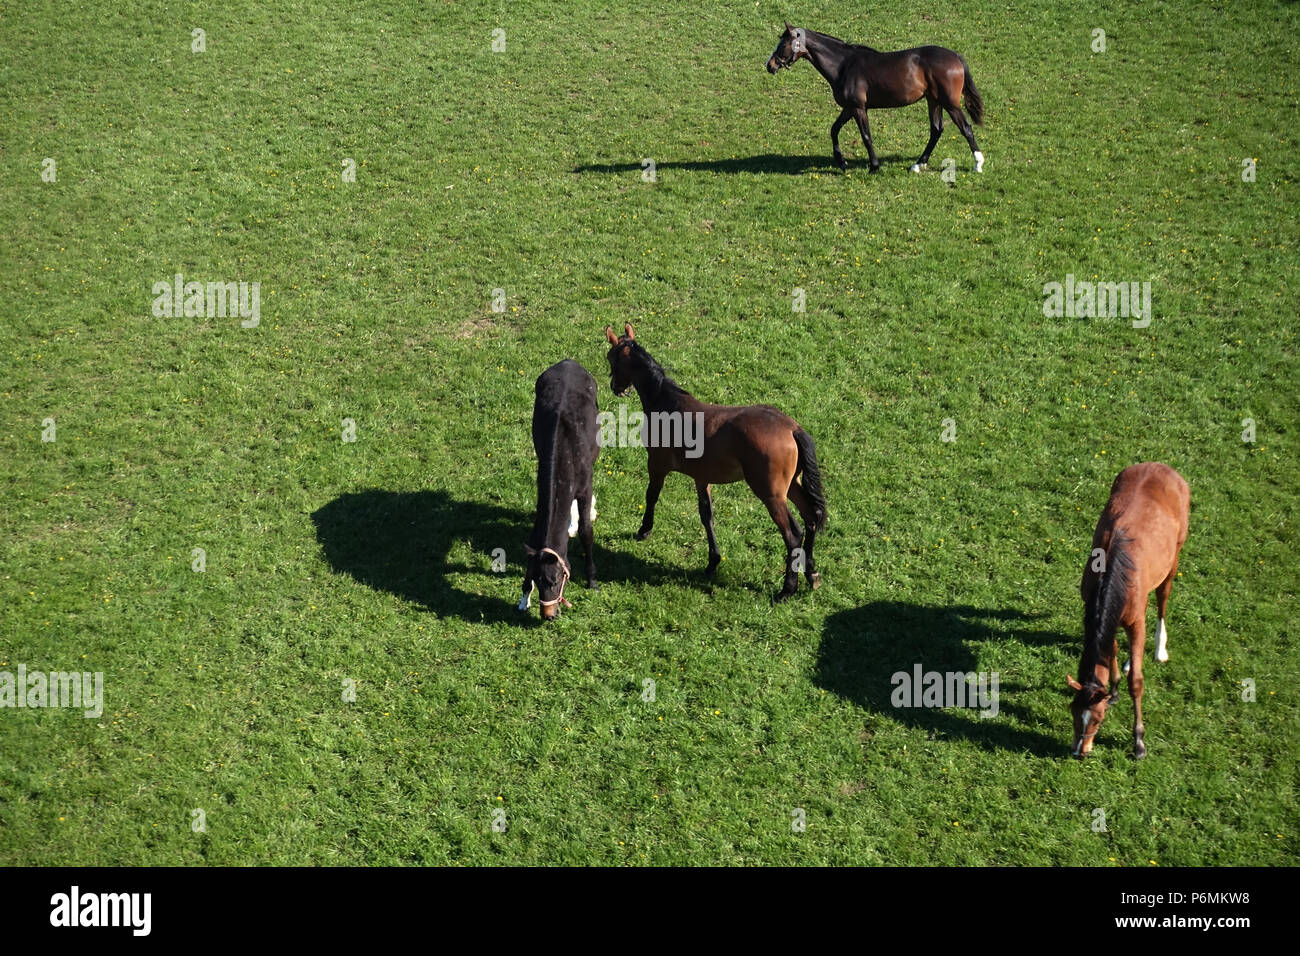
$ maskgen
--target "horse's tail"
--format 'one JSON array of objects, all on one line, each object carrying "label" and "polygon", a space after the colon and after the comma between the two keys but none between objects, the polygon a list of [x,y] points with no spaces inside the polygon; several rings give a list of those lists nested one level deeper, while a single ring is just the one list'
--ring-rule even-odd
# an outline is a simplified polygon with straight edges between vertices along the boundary
[{"label": "horse's tail", "polygon": [[1125,605],[1133,568],[1132,558],[1129,552],[1130,540],[1116,528],[1112,533],[1109,548],[1104,558],[1103,570],[1098,575],[1096,586],[1090,600],[1085,603],[1085,660],[1091,659],[1092,663],[1109,658],[1122,611]]},{"label": "horse's tail", "polygon": [[800,483],[804,491],[812,501],[814,512],[813,530],[819,530],[825,525],[827,517],[827,507],[823,492],[820,472],[813,439],[806,431],[799,427],[793,434],[798,449],[797,473],[802,473]]},{"label": "horse's tail", "polygon": [[984,113],[984,106],[983,101],[973,81],[968,64],[963,59],[963,64],[965,72],[964,79],[963,98],[971,119],[976,125],[982,125]]}]

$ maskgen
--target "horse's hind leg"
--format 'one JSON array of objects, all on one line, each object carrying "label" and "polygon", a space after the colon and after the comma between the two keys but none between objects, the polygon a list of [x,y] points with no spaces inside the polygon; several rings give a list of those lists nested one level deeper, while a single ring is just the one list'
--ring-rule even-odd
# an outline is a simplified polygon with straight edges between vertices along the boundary
[{"label": "horse's hind leg", "polygon": [[912,172],[919,172],[927,166],[932,151],[940,137],[944,127],[943,108],[937,100],[927,98],[927,102],[930,121],[930,138],[924,151],[915,165],[910,168]]},{"label": "horse's hind leg", "polygon": [[1172,585],[1177,572],[1177,556],[1175,556],[1174,562],[1168,576],[1157,588],[1158,624],[1156,658],[1159,662],[1166,662],[1170,659],[1167,647],[1167,633],[1165,621],[1167,603],[1172,589]]},{"label": "horse's hind leg", "polygon": [[721,560],[715,536],[713,521],[713,511],[709,484],[701,480],[696,480],[699,514],[707,536],[709,552],[709,558],[705,573],[712,576]]},{"label": "horse's hind leg", "polygon": [[843,172],[847,169],[847,163],[842,154],[838,139],[840,130],[853,113],[851,109],[845,108],[834,122],[831,128],[831,135],[833,147],[833,159]]},{"label": "horse's hind leg", "polygon": [[796,552],[800,544],[800,537],[790,525],[790,512],[783,495],[778,494],[765,498],[764,502],[786,545],[785,577],[782,590],[775,595],[774,600],[779,602],[791,596],[796,592],[798,584],[798,573],[795,569],[798,562]]},{"label": "horse's hind leg", "polygon": [[[814,548],[816,529],[814,508],[806,493],[797,481],[792,481],[788,491],[788,498],[794,502],[805,523],[805,531],[803,537],[803,553],[805,578],[812,589],[817,589],[820,583],[820,575],[815,569]],[[798,533],[796,524],[793,529]]]},{"label": "horse's hind leg", "polygon": [[975,162],[975,172],[982,172],[984,158],[977,145],[972,127],[963,110],[957,105],[948,105],[946,109],[966,139],[972,151]]},{"label": "horse's hind leg", "polygon": [[594,509],[592,489],[588,488],[579,498],[578,532],[583,544],[585,553],[585,567],[588,587],[592,589],[598,589],[594,559],[594,539],[592,513]]}]

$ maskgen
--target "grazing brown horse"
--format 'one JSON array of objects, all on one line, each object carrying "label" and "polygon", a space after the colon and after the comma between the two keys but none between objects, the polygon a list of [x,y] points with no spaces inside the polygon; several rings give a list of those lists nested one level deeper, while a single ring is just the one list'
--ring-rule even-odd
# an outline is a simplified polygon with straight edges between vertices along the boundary
[{"label": "grazing brown horse", "polygon": [[1188,484],[1175,470],[1162,463],[1141,463],[1124,468],[1113,483],[1110,497],[1097,526],[1081,586],[1085,610],[1085,643],[1079,670],[1083,684],[1067,674],[1067,683],[1076,693],[1071,705],[1074,725],[1073,756],[1087,757],[1109,706],[1118,699],[1119,675],[1116,631],[1121,624],[1129,636],[1128,684],[1134,704],[1134,755],[1139,759],[1146,755],[1142,709],[1146,613],[1150,591],[1156,590],[1158,606],[1157,661],[1168,661],[1165,614],[1182,547],[1188,532],[1190,498]]},{"label": "grazing brown horse", "polygon": [[831,36],[803,28],[794,28],[788,22],[766,67],[771,74],[790,66],[799,59],[806,57],[830,84],[835,101],[843,109],[831,128],[834,161],[844,170],[848,168],[837,141],[840,130],[851,116],[856,121],[869,156],[869,171],[876,173],[880,165],[873,147],[867,116],[868,109],[904,107],[926,98],[931,129],[929,143],[911,171],[920,172],[926,165],[943,129],[945,109],[956,123],[972,150],[976,172],[982,172],[984,158],[977,146],[973,130],[961,106],[964,101],[975,124],[982,124],[984,107],[965,60],[958,53],[939,46],[925,46],[885,53],[869,47],[850,44]]},{"label": "grazing brown horse", "polygon": [[[683,473],[695,480],[700,517],[707,535],[709,556],[706,574],[714,574],[721,559],[714,532],[710,485],[744,481],[766,506],[786,545],[784,588],[774,597],[779,602],[797,591],[799,570],[803,570],[811,588],[818,588],[821,578],[815,569],[814,546],[816,532],[825,524],[827,513],[813,439],[796,421],[770,405],[720,406],[700,402],[676,384],[634,338],[634,329],[627,323],[622,338],[606,327],[612,390],[620,396],[635,387],[644,409],[649,457],[649,482],[646,493],[646,510],[637,538],[644,541],[652,531],[656,503],[666,476],[671,472]],[[802,532],[786,501],[793,501],[807,528]]]}]

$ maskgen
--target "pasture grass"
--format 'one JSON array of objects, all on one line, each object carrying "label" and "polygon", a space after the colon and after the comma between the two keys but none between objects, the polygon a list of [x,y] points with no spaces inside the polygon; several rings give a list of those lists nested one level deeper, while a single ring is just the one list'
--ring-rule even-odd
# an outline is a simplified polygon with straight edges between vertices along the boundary
[{"label": "pasture grass", "polygon": [[[0,419],[0,669],[103,671],[108,705],[100,720],[56,709],[0,712],[0,864],[470,864],[1295,865],[1297,670],[1287,617],[1296,599],[1296,48],[1295,4],[1113,3],[1067,6],[904,3],[870,16],[856,5],[813,1],[789,12],[753,4],[246,3],[128,3],[29,4],[0,11],[0,220],[7,226]],[[778,404],[816,437],[831,514],[818,554],[824,587],[775,607],[780,542],[761,504],[740,484],[714,490],[720,574],[701,580],[706,551],[689,480],[668,479],[652,539],[636,543],[645,485],[645,451],[606,447],[596,464],[598,593],[570,587],[574,608],[549,627],[514,611],[535,491],[529,424],[535,376],[565,356],[589,367],[611,412],[603,328],[627,322],[680,384],[707,402]],[[1147,665],[1147,760],[1131,760],[1131,702],[1123,695],[1086,763],[1070,761],[1067,688],[1081,650],[1079,575],[1114,474],[1141,459],[1171,463],[1192,485],[1192,520],[1169,615],[1171,662]],[[983,176],[950,123],[925,175],[907,173],[927,138],[923,106],[870,115],[882,172],[872,177],[851,123],[842,134],[849,174],[830,165],[830,90],[807,63],[772,78],[763,70],[783,17],[884,50],[935,42],[963,53],[986,102]],[[891,707],[891,674],[923,668],[1000,673],[1000,714]],[[1153,322],[1044,317],[1043,284],[1067,278],[1152,283]],[[229,318],[155,318],[151,288],[178,272],[198,281],[260,281],[260,326]],[[191,53],[192,28],[206,30],[207,52]]]}]

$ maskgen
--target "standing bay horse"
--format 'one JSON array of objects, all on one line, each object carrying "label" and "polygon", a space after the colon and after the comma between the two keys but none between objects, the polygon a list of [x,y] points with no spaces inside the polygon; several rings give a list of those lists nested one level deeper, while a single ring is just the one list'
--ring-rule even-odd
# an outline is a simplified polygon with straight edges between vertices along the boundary
[{"label": "standing bay horse", "polygon": [[848,168],[837,141],[840,130],[850,117],[855,118],[868,153],[870,172],[877,172],[880,165],[873,147],[867,116],[868,109],[904,107],[926,98],[930,122],[930,140],[911,172],[920,172],[926,165],[944,127],[943,112],[947,110],[972,149],[976,172],[982,172],[984,158],[977,146],[972,127],[961,107],[963,100],[975,124],[982,124],[984,107],[965,60],[955,52],[939,46],[925,46],[892,52],[882,52],[869,47],[850,44],[831,36],[807,29],[792,27],[788,22],[766,67],[770,73],[792,66],[799,58],[807,58],[829,83],[835,100],[842,111],[831,127],[834,160],[843,171]]},{"label": "standing bay horse", "polygon": [[[744,481],[766,506],[786,545],[784,585],[774,598],[778,602],[796,593],[800,569],[813,590],[820,586],[820,576],[815,569],[814,546],[816,532],[826,524],[827,512],[813,439],[796,421],[770,405],[720,406],[700,402],[676,384],[634,338],[634,329],[627,323],[622,338],[606,327],[612,390],[620,396],[635,387],[644,410],[649,458],[649,476],[644,519],[636,537],[644,541],[652,532],[655,507],[664,481],[669,472],[681,472],[695,480],[699,512],[708,540],[709,556],[706,574],[713,575],[721,559],[714,532],[710,485]],[[802,532],[786,501],[793,501],[806,525]],[[685,440],[692,434],[698,441]]]},{"label": "standing bay horse", "polygon": [[536,381],[532,436],[538,458],[537,507],[534,527],[526,546],[526,568],[519,610],[528,610],[534,586],[540,589],[539,600],[543,621],[557,618],[560,604],[571,607],[563,592],[571,573],[567,555],[572,510],[577,509],[577,529],[585,550],[587,585],[594,590],[596,583],[593,549],[593,465],[599,453],[595,379],[575,360],[566,359],[548,368]]},{"label": "standing bay horse", "polygon": [[1173,469],[1162,463],[1143,463],[1126,467],[1116,478],[1094,534],[1092,549],[1082,579],[1081,592],[1085,607],[1085,644],[1079,668],[1081,683],[1067,674],[1067,685],[1076,692],[1071,705],[1074,728],[1073,756],[1087,757],[1109,705],[1118,700],[1119,673],[1116,631],[1122,624],[1129,637],[1128,684],[1135,708],[1134,727],[1134,754],[1138,759],[1146,756],[1142,715],[1143,663],[1148,593],[1156,589],[1158,606],[1157,661],[1168,661],[1165,614],[1181,550],[1188,533],[1190,496],[1187,482]]}]

